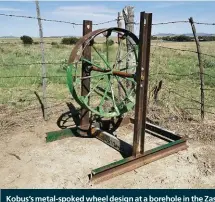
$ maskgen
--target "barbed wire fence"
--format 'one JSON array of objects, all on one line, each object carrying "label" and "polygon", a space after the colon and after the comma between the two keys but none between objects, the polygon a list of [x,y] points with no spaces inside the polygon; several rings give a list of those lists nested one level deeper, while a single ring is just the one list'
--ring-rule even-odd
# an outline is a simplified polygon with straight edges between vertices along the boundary
[{"label": "barbed wire fence", "polygon": [[[181,67],[181,73],[164,72],[164,71],[160,72],[156,72],[154,75],[162,75],[161,81],[165,79],[169,82],[176,83],[176,87],[174,90],[170,89],[174,86],[168,88],[169,95],[174,94],[179,100],[175,101],[176,105],[181,102],[181,99],[185,99],[191,103],[191,105],[196,104],[201,107],[189,107],[181,106],[180,105],[181,109],[198,110],[201,115],[201,120],[204,120],[205,113],[215,115],[214,111],[211,108],[215,109],[215,105],[211,105],[205,104],[208,102],[213,103],[212,100],[214,98],[212,92],[205,99],[205,91],[211,91],[211,92],[215,90],[215,77],[209,73],[205,73],[205,69],[207,68],[207,64],[204,63],[208,60],[203,60],[203,56],[213,59],[215,56],[207,53],[202,52],[199,40],[197,34],[195,24],[208,25],[215,25],[215,23],[194,22],[192,17],[187,21],[174,21],[158,23],[152,25],[161,25],[181,23],[189,23],[191,26],[196,47],[196,51],[192,50],[172,47],[171,48],[167,42],[165,47],[165,45],[151,44],[156,49],[163,50],[158,52],[162,55],[162,52],[166,50],[173,51],[171,53],[172,57],[178,57],[173,54],[180,54],[180,52],[186,52],[187,54],[191,53],[191,54],[195,53],[198,58],[198,65],[195,64],[195,66],[199,67],[199,71],[193,72],[186,74],[183,73],[185,69],[180,65],[176,63],[177,68]],[[186,93],[182,94],[179,93],[180,89],[190,89],[191,89],[190,93],[186,96]],[[157,90],[159,86],[155,86],[154,91],[154,98],[156,102],[158,92],[162,89]],[[209,85],[205,86],[205,77],[209,78],[212,80]],[[193,98],[191,97],[193,92],[197,90],[195,89],[199,89],[200,95],[198,94]],[[183,77],[186,77],[186,82],[187,84],[183,86],[182,83],[176,81],[181,81]],[[164,100],[168,102],[169,97]],[[188,83],[191,81],[196,81],[192,83]],[[166,44],[163,41],[162,44]],[[209,110],[205,110],[206,107]],[[153,59],[154,54],[152,54]],[[172,59],[169,57],[170,61]],[[186,58],[183,59],[186,61]],[[212,66],[215,68],[215,65]],[[174,79],[171,77],[175,77]],[[193,85],[195,82],[195,86]],[[167,69],[171,70],[170,68]],[[134,23],[137,24],[139,23]],[[198,78],[199,75],[199,80]]]},{"label": "barbed wire fence", "polygon": [[[78,23],[67,21],[41,18],[40,11],[39,2],[35,1],[36,3],[37,17],[31,16],[0,13],[0,16],[16,18],[21,18],[28,19],[37,20],[38,22],[40,37],[40,42],[35,44],[41,44],[41,62],[37,62],[33,61],[17,63],[17,61],[14,63],[9,63],[5,60],[2,60],[0,67],[5,68],[10,68],[17,67],[24,68],[26,73],[24,76],[22,70],[17,72],[12,75],[8,72],[8,75],[4,75],[0,76],[1,80],[4,84],[1,88],[2,93],[8,92],[8,88],[11,91],[8,93],[13,95],[9,99],[1,100],[1,103],[5,103],[15,105],[15,108],[18,108],[17,103],[27,103],[26,105],[34,101],[38,102],[38,97],[43,99],[39,100],[40,104],[32,107],[31,105],[25,109],[18,110],[18,113],[27,111],[31,111],[35,110],[42,109],[43,115],[45,120],[49,119],[48,118],[48,110],[53,109],[53,107],[59,106],[63,104],[62,100],[59,104],[54,102],[51,106],[50,103],[46,104],[50,99],[57,100],[59,95],[51,96],[48,94],[46,94],[47,88],[53,80],[54,86],[59,84],[61,89],[63,82],[64,86],[66,83],[66,76],[65,71],[61,70],[67,67],[67,59],[60,61],[55,61],[57,60],[47,62],[47,58],[45,58],[45,47],[42,45],[53,45],[51,43],[44,41],[43,33],[42,22],[46,22],[61,23],[71,25],[74,27],[77,26],[82,29],[83,23]],[[38,95],[41,93],[41,89],[38,94],[38,85],[34,88],[31,87],[36,85],[27,86],[20,88],[15,87],[15,92],[12,93],[12,89],[7,87],[11,83],[19,83],[23,79],[34,80],[33,84],[38,84],[40,89],[41,85],[42,87],[42,95]],[[18,45],[22,45],[21,41],[19,42],[10,42],[1,40],[0,44],[0,48],[4,53],[5,49],[1,46],[7,45],[11,46]],[[56,71],[57,75],[50,75],[48,70],[56,65],[60,65],[59,69],[60,73]],[[42,75],[37,75],[33,74],[29,69],[33,68],[37,69],[40,65],[42,70]],[[102,25],[117,21],[117,19],[96,23],[93,23],[94,26]],[[16,91],[27,92],[23,94],[18,93]],[[5,79],[9,79],[11,81],[5,81]],[[21,98],[17,95],[14,94],[20,94]],[[68,96],[65,99],[72,98]],[[7,83],[6,87],[2,87],[6,84]],[[31,96],[29,98],[29,91]],[[8,71],[13,71],[12,69]],[[36,94],[39,96],[34,96]],[[54,94],[54,92],[51,93]]]},{"label": "barbed wire fence", "polygon": [[[171,95],[176,99],[173,103],[177,105],[180,103],[177,100],[183,99],[190,103],[190,105],[179,106],[187,110],[193,110],[201,112],[201,118],[204,119],[205,113],[215,115],[215,112],[210,109],[215,109],[215,106],[212,105],[215,94],[209,93],[209,96],[204,96],[205,92],[213,92],[215,89],[215,73],[214,76],[209,73],[205,73],[206,66],[203,62],[207,61],[202,60],[201,56],[215,58],[215,56],[198,50],[193,50],[171,47],[163,45],[164,43],[161,39],[157,39],[157,42],[151,45],[153,49],[151,53],[151,70],[150,79],[152,80],[151,89],[153,100],[157,103],[158,98],[167,101],[173,99]],[[42,108],[44,114],[44,118],[47,119],[48,113],[46,110],[51,109],[64,103],[62,100],[58,103],[54,102],[51,106],[47,100],[53,99],[54,100],[58,100],[58,95],[54,96],[57,92],[58,84],[60,89],[66,82],[66,78],[65,71],[61,71],[67,66],[67,60],[56,61],[56,57],[54,60],[47,60],[42,49],[42,61],[34,62],[31,60],[27,62],[13,63],[9,63],[5,60],[2,60],[0,67],[7,68],[6,72],[11,71],[9,67],[20,67],[24,68],[25,75],[13,70],[15,75],[2,75],[1,80],[4,87],[1,88],[2,93],[6,92],[12,94],[12,101],[10,100],[3,101],[3,103],[16,103],[17,102],[22,103],[26,102],[27,106],[31,101],[39,101],[35,96],[36,91],[43,86],[42,106],[38,106],[30,107],[20,111],[29,111]],[[184,52],[191,54],[197,54],[202,62],[195,66],[199,67],[198,72],[195,68],[195,72],[183,73],[175,73],[174,71],[168,72],[162,68],[161,56],[159,54],[166,56],[168,58],[163,50],[168,51],[175,52],[176,55]],[[41,18],[40,16],[35,17],[31,16],[24,16],[0,13],[0,16],[31,19],[38,20],[38,22],[44,22],[42,21],[57,23],[62,23],[80,27],[84,24],[65,21]],[[53,66],[59,66],[61,67],[54,72],[58,74],[47,74],[33,75],[32,73],[39,73],[36,70],[38,66],[46,70],[53,69]],[[14,95],[8,84],[10,82],[20,87],[23,79],[32,78],[32,80],[28,80],[22,88],[15,88],[15,90],[18,95]],[[175,21],[156,23],[152,23],[153,26],[183,23],[191,24],[190,20],[185,20],[181,21]],[[47,87],[50,85],[52,80],[54,87],[51,94],[44,95],[44,91],[47,91]],[[92,24],[96,26],[106,24],[113,22],[117,23],[119,19],[118,18],[113,20]],[[211,26],[215,25],[215,23],[199,22],[192,21],[192,26],[196,24]],[[127,24],[139,25],[139,23],[137,22],[127,20]],[[20,43],[6,42],[2,42],[1,45],[19,44]],[[188,93],[180,92],[176,85],[180,85],[180,89],[185,89]],[[210,78],[209,84],[205,85],[204,77]],[[40,45],[45,44],[50,45],[52,44],[40,40]],[[27,99],[27,95],[29,91],[33,92],[31,97]],[[158,63],[153,64],[153,60],[159,60]],[[192,90],[194,91],[196,96],[192,97]],[[0,47],[0,51],[8,51],[4,49]],[[13,81],[5,81],[5,79],[12,79]],[[43,84],[43,80],[47,80],[47,83]],[[71,97],[69,96],[63,99],[71,99]],[[162,85],[158,85],[156,84],[161,81]],[[29,85],[36,87],[34,88],[29,88]],[[14,54],[21,54],[15,51],[14,51]],[[23,90],[27,92],[22,95]],[[200,46],[199,41],[196,46]],[[42,34],[39,38],[43,39]],[[135,16],[131,16],[133,20]],[[169,67],[165,69],[171,70]],[[190,92],[188,90],[190,84]],[[198,90],[198,86],[200,86],[200,90]],[[21,98],[17,97],[21,94]],[[43,104],[47,102],[46,106]],[[59,95],[62,98],[62,94]]]}]

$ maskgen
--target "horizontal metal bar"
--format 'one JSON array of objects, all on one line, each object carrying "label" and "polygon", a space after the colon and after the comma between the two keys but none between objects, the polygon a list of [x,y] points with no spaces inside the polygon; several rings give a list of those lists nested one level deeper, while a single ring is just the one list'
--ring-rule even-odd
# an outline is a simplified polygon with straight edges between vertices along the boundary
[{"label": "horizontal metal bar", "polygon": [[148,122],[146,122],[146,129],[147,129],[156,133],[158,133],[158,134],[163,136],[172,140],[177,140],[181,139],[181,136],[178,135],[173,132],[160,127],[155,125]]},{"label": "horizontal metal bar", "polygon": [[157,160],[187,148],[187,147],[186,143],[184,139],[181,139],[174,142],[171,142],[162,146],[153,149],[146,152],[142,155],[143,154],[138,154],[136,157],[132,156],[121,160],[102,167],[92,170],[91,174],[90,179],[93,183],[97,183],[114,177],[130,171],[149,163]]},{"label": "horizontal metal bar", "polygon": [[127,157],[131,155],[132,153],[132,146],[124,141],[117,138],[111,134],[107,132],[100,130],[102,129],[96,128],[92,128],[91,131],[91,135],[96,137],[99,140],[105,143],[111,147],[118,151],[125,157]]},{"label": "horizontal metal bar", "polygon": [[83,125],[86,126],[86,132],[83,128],[85,128],[85,127],[76,127],[64,129],[58,131],[48,132],[46,138],[46,142],[51,142],[65,138],[70,137],[94,137],[110,146],[111,147],[120,152],[123,156],[123,157],[127,157],[131,155],[132,153],[132,146],[124,141],[117,138],[111,134],[98,128],[94,126],[91,126],[91,128],[89,128],[89,125]]},{"label": "horizontal metal bar", "polygon": [[89,69],[92,70],[105,73],[108,74],[108,73],[114,75],[122,77],[133,78],[134,78],[134,74],[129,73],[120,71],[105,70],[103,70],[97,67],[93,66]]},{"label": "horizontal metal bar", "polygon": [[[146,122],[146,128],[147,130],[152,132],[155,133],[156,133],[160,136],[162,136],[169,139],[174,141],[178,140],[182,138],[180,135],[176,134],[173,132],[168,130],[156,125],[152,124],[148,122]],[[131,123],[133,124],[134,122],[134,118],[130,118]]]}]

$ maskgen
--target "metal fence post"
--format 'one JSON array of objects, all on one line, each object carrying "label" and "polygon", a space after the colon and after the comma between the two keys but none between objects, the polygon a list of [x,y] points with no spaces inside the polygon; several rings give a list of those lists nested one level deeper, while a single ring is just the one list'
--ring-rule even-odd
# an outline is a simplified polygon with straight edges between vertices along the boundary
[{"label": "metal fence post", "polygon": [[152,18],[152,14],[150,13],[141,12],[140,19],[140,25],[139,42],[139,46],[138,65],[136,71],[137,79],[136,77],[137,82],[136,93],[135,117],[134,126],[133,147],[133,156],[136,156],[140,148],[140,152],[143,153],[144,151],[145,129],[146,116],[147,100],[148,84],[149,64],[150,52],[151,32]]},{"label": "metal fence post", "polygon": [[[81,110],[81,120],[80,125],[82,129],[88,129],[89,125],[89,112],[87,109],[83,108]],[[90,90],[90,79],[91,78],[82,80],[81,91],[81,95],[83,96],[88,94]],[[92,32],[92,21],[84,20],[83,23],[83,36],[91,32]],[[91,59],[91,48],[92,47],[88,46],[84,49],[83,54],[84,58],[90,61]],[[82,77],[85,77],[90,75],[90,74],[87,70],[88,63],[83,61],[82,64]],[[82,46],[85,47],[85,44]],[[84,127],[85,126],[87,127]]]}]

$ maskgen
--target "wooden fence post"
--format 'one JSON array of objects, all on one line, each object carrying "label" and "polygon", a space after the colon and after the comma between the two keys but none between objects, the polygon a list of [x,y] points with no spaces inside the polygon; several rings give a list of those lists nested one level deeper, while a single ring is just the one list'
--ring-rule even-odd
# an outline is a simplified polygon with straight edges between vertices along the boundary
[{"label": "wooden fence post", "polygon": [[47,111],[47,105],[46,92],[47,82],[46,71],[45,60],[44,49],[43,32],[41,20],[40,9],[38,0],[35,0],[36,6],[37,15],[38,21],[39,30],[40,40],[41,53],[42,59],[42,86],[43,98],[43,102],[41,108],[42,106],[44,120],[48,120]]},{"label": "wooden fence post", "polygon": [[[118,28],[123,28],[123,17],[122,12],[118,12],[117,24]],[[120,85],[118,85],[118,95],[120,98],[122,94],[121,90]],[[118,33],[118,46],[120,46],[120,37],[121,37],[120,33]],[[119,62],[118,69],[120,70],[122,68],[122,64],[120,60]],[[119,60],[120,59],[122,55],[121,56],[121,51],[119,51],[118,56]]]},{"label": "wooden fence post", "polygon": [[[123,10],[123,15],[125,23],[125,29],[131,31],[133,34],[134,30],[134,7],[128,6],[126,6]],[[134,47],[134,43],[129,41],[130,40],[126,40],[127,48],[127,52],[129,52],[126,63],[126,66],[127,68],[132,66],[136,65],[135,60],[134,54],[132,54],[132,50]],[[129,83],[127,81],[127,87],[129,87]],[[131,73],[133,72],[129,72],[129,70],[128,69],[126,72]],[[131,69],[130,71],[132,71]]]},{"label": "wooden fence post", "polygon": [[201,52],[200,44],[199,41],[198,37],[196,33],[196,30],[194,22],[192,16],[191,18],[190,16],[189,21],[191,25],[192,30],[196,44],[197,51],[198,55],[199,66],[200,76],[200,83],[201,99],[201,119],[204,120],[204,69],[202,61]]}]

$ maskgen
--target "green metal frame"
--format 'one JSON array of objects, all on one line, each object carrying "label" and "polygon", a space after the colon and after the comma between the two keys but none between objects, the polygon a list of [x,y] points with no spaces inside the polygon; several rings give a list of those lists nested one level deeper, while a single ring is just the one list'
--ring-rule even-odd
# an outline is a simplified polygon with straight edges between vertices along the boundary
[{"label": "green metal frame", "polygon": [[[131,158],[129,157],[125,158],[124,158],[120,160],[109,164],[95,169],[93,171],[92,169],[92,174],[95,175],[100,173],[111,168],[116,167],[114,166],[119,166],[128,162],[131,161]],[[185,142],[185,140],[183,139],[179,139],[179,140],[168,143],[152,149],[145,152],[144,155],[154,154],[155,153],[163,150],[167,148],[169,148],[175,145]]]},{"label": "green metal frame", "polygon": [[[75,69],[73,65],[71,63],[67,68],[67,84],[70,92],[75,100],[82,108],[86,108],[93,113],[102,117],[116,117],[121,115],[133,109],[135,102],[134,98],[130,95],[133,93],[134,89],[130,89],[132,90],[130,92],[126,92],[126,96],[127,95],[123,101],[117,105],[114,103],[115,108],[117,109],[116,112],[109,113],[105,113],[100,107],[103,103],[105,98],[109,97],[108,96],[107,94],[111,87],[109,81],[108,76],[107,79],[106,77],[108,86],[106,88],[101,101],[98,107],[100,109],[98,110],[97,110],[91,107],[88,103],[88,97],[78,96],[75,90],[74,86],[75,82],[81,82],[78,80],[74,81],[73,69]],[[104,73],[100,75],[102,76],[110,74],[109,72],[108,73]],[[123,103],[127,100],[131,101],[126,104]],[[133,80],[129,78],[129,80],[134,82],[135,84],[135,82],[134,78]]]},{"label": "green metal frame", "polygon": [[[110,146],[121,153],[125,158],[101,167],[92,170],[90,176],[91,181],[95,183],[99,182],[124,173],[130,171],[133,163],[135,168],[137,168],[141,166],[169,155],[179,151],[187,148],[186,144],[186,140],[180,136],[172,132],[147,122],[146,124],[147,132],[152,135],[161,139],[168,141],[169,143],[160,146],[147,151],[145,151],[143,155],[133,156],[132,153],[132,146],[127,143],[100,129],[92,125],[91,131],[92,137],[94,137]],[[74,128],[69,128],[57,131],[49,132],[47,133],[46,142],[51,142],[65,138],[72,137],[80,137],[81,135],[79,127],[72,127]],[[129,119],[131,124],[134,120]]]},{"label": "green metal frame", "polygon": [[[67,71],[67,82],[70,92],[75,100],[81,107],[81,108],[85,108],[97,115],[108,118],[112,117],[116,117],[121,115],[133,109],[135,104],[134,96],[131,95],[134,93],[134,87],[136,84],[135,78],[130,78],[124,77],[124,79],[134,84],[134,85],[129,92],[126,87],[121,86],[125,96],[119,103],[116,103],[111,82],[112,78],[112,72],[114,67],[111,68],[109,59],[108,36],[106,39],[106,45],[107,55],[103,56],[97,49],[93,44],[92,47],[99,57],[103,62],[106,67],[111,72],[104,73],[106,72],[96,75],[90,77],[92,78],[97,77],[101,77],[105,79],[107,85],[104,90],[104,94],[102,96],[101,101],[98,107],[91,107],[89,101],[89,94],[86,96],[77,95],[79,94],[76,91],[76,84],[81,84],[81,78],[76,77],[77,72],[77,68],[75,65],[79,63],[72,63],[68,66]],[[139,41],[137,37],[132,33],[127,30],[122,29],[118,28],[111,28],[104,30],[107,32],[123,32],[126,37],[129,36],[133,40],[135,44],[133,44],[132,52],[134,52],[135,60],[137,63],[138,59],[137,53],[138,51],[138,45]],[[105,112],[102,107],[106,99],[112,100],[114,110],[109,112]],[[82,54],[78,62],[80,61],[85,62],[102,70],[106,70],[104,68],[97,64],[82,57]],[[127,52],[120,60],[124,60],[128,56]],[[115,75],[113,76],[119,84],[119,77]],[[121,41],[125,39],[121,39],[117,52],[121,47]],[[126,67],[128,68],[120,69],[119,71],[126,69],[131,69],[131,67]],[[90,91],[95,91],[97,87],[93,86],[95,87]],[[115,66],[118,61],[116,57]],[[93,41],[96,36],[96,34],[93,38]],[[81,42],[83,39],[78,40]],[[108,95],[110,92],[111,96]],[[99,83],[97,81],[97,86]],[[90,43],[89,41],[86,43]],[[134,69],[136,67],[132,67]],[[126,39],[130,40],[129,38]]]}]

